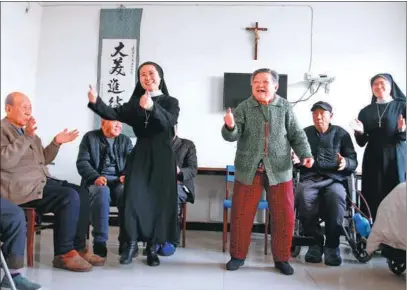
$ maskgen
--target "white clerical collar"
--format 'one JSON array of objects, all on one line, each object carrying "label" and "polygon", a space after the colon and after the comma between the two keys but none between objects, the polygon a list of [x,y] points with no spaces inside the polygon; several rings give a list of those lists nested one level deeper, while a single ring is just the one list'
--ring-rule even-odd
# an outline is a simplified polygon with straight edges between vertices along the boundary
[{"label": "white clerical collar", "polygon": [[160,90],[156,90],[158,91],[149,92],[151,96],[151,97],[155,97],[158,96],[163,95],[162,91]]},{"label": "white clerical collar", "polygon": [[377,98],[376,103],[381,104],[385,104],[390,102],[393,101],[393,98],[389,97],[391,98],[385,99],[378,99]]}]

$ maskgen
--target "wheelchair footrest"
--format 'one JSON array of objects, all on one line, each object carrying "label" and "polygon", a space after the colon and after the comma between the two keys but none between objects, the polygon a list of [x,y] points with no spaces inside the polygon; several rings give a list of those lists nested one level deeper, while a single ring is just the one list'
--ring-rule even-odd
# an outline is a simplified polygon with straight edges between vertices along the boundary
[{"label": "wheelchair footrest", "polygon": [[292,246],[311,246],[317,244],[317,242],[314,237],[297,236],[293,236],[292,242]]}]

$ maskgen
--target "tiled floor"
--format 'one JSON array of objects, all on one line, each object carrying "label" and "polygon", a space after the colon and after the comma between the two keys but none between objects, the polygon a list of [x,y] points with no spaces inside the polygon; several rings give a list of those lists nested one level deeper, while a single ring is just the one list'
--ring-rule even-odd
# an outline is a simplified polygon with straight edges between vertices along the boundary
[{"label": "tiled floor", "polygon": [[109,251],[107,263],[104,267],[95,267],[92,272],[84,273],[74,273],[52,268],[52,230],[43,231],[41,237],[36,236],[36,244],[35,269],[25,269],[25,274],[33,280],[41,284],[45,290],[86,290],[90,289],[139,290],[246,290],[259,289],[287,290],[296,289],[320,289],[335,290],[344,289],[348,290],[355,289],[389,290],[406,289],[406,278],[405,274],[399,277],[390,272],[384,258],[375,257],[367,264],[359,264],[349,251],[345,243],[342,248],[342,252],[345,263],[340,267],[328,267],[323,264],[313,265],[304,263],[305,247],[297,259],[291,260],[296,273],[292,276],[283,276],[272,267],[273,263],[271,255],[264,256],[262,235],[253,235],[251,249],[246,263],[239,271],[229,272],[224,269],[224,265],[229,259],[228,253],[221,253],[221,233],[209,232],[187,232],[187,248],[178,250],[174,256],[161,258],[161,266],[153,268],[146,265],[144,257],[138,257],[131,265],[123,266],[118,263],[117,250],[118,246],[117,239],[118,229],[111,226],[110,231]]}]

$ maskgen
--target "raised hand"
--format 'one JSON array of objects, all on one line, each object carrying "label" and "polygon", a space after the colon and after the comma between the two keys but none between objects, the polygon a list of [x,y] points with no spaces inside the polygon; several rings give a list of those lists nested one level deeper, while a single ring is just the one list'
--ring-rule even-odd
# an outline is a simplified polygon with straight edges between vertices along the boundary
[{"label": "raised hand", "polygon": [[234,128],[235,124],[234,117],[232,113],[231,108],[228,108],[224,117],[224,121],[227,127],[230,129]]},{"label": "raised hand", "polygon": [[25,134],[31,137],[34,137],[35,135],[35,131],[37,130],[36,121],[34,117],[31,117],[27,124],[26,124],[24,132],[25,132]]},{"label": "raised hand", "polygon": [[54,139],[57,144],[62,144],[70,142],[74,140],[79,136],[79,132],[76,129],[69,132],[68,133],[68,129],[64,129],[64,130],[56,135]]},{"label": "raised hand", "polygon": [[95,89],[90,85],[89,86],[88,95],[88,99],[90,103],[96,103],[97,95],[97,93]]},{"label": "raised hand", "polygon": [[142,108],[147,110],[153,106],[153,102],[149,92],[147,90],[145,94],[141,96],[140,101],[139,103]]},{"label": "raised hand", "polygon": [[338,169],[338,171],[341,171],[345,169],[347,164],[346,160],[343,156],[342,157],[340,153],[337,153]]},{"label": "raised hand", "polygon": [[351,128],[355,131],[361,134],[365,133],[364,132],[364,126],[362,122],[360,120],[356,119],[351,123]]}]

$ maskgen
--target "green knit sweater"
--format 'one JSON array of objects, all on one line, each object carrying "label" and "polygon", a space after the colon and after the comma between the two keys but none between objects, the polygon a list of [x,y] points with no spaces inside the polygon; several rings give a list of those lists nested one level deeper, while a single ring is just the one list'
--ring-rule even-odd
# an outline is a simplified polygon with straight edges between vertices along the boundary
[{"label": "green knit sweater", "polygon": [[[267,105],[260,105],[252,96],[239,104],[234,113],[235,127],[231,130],[224,125],[222,128],[222,135],[225,140],[231,142],[237,141],[237,148],[235,160],[235,179],[244,184],[250,185],[253,181],[258,165],[262,160],[269,180],[269,185],[274,185],[288,181],[292,179],[292,166],[291,147],[301,160],[308,157],[312,157],[311,150],[305,133],[299,124],[288,101],[276,95],[272,102]],[[268,152],[267,157],[265,151],[265,123],[268,122]]]}]

